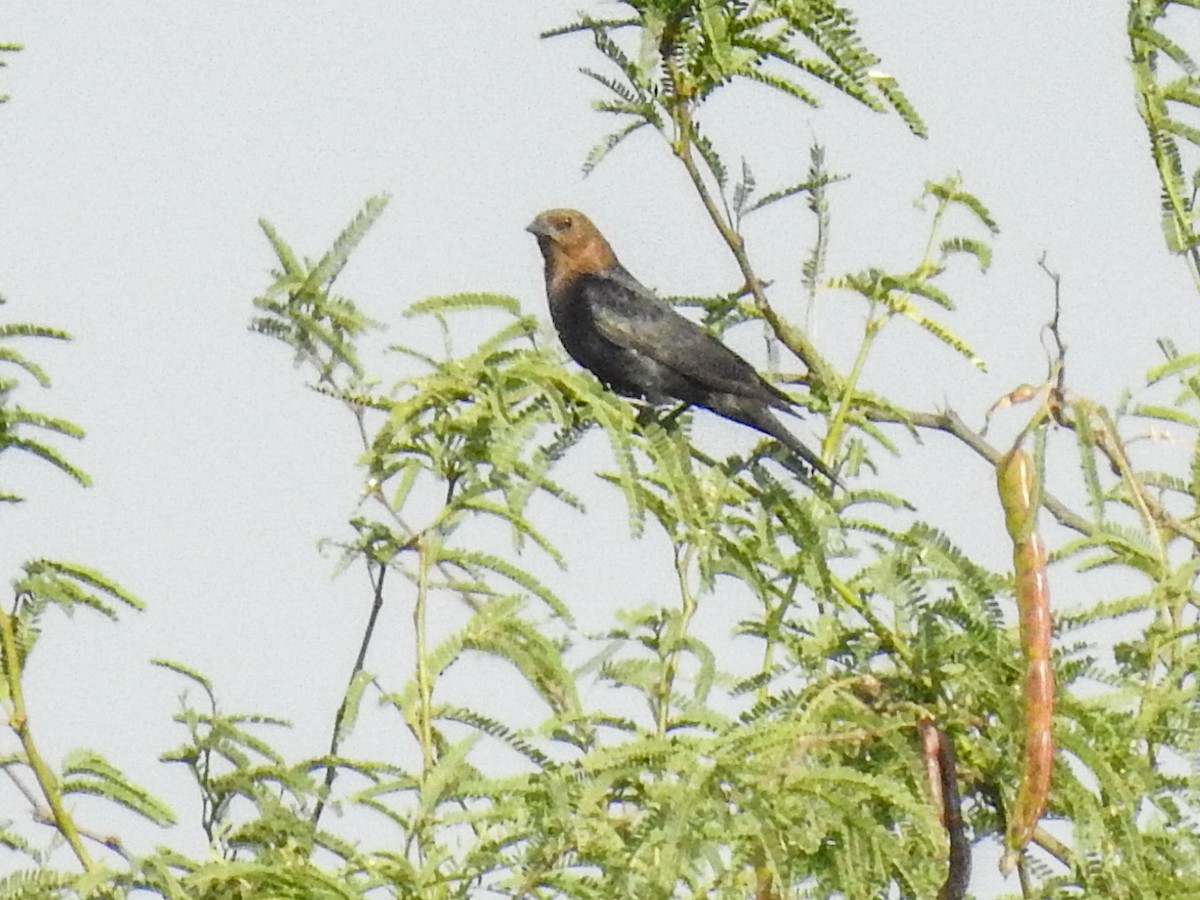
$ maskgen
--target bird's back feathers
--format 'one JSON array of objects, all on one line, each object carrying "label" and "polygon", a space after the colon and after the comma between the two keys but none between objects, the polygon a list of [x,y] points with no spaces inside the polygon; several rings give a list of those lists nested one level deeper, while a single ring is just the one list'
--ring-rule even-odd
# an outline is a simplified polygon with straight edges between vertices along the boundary
[{"label": "bird's back feathers", "polygon": [[608,270],[580,280],[575,294],[590,307],[592,317],[602,335],[614,343],[653,360],[678,374],[701,384],[708,390],[723,391],[759,400],[773,406],[790,409],[792,403],[788,398],[760,377],[754,368],[700,325],[683,316],[640,284],[619,263]]}]

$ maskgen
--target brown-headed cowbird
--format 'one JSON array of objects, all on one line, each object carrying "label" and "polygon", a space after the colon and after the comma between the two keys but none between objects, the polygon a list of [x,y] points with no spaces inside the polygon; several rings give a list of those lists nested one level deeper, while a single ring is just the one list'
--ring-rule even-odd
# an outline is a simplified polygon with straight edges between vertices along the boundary
[{"label": "brown-headed cowbird", "polygon": [[753,366],[696,323],[684,317],[638,282],[619,262],[607,240],[584,214],[572,209],[554,209],[540,213],[526,229],[535,235],[545,262],[546,288],[552,320],[569,355],[619,394],[642,398],[655,405],[674,400],[697,405],[776,438],[809,467],[836,482],[836,476],[814,453],[786,429],[772,412],[772,407],[798,415],[790,398],[760,376]]}]

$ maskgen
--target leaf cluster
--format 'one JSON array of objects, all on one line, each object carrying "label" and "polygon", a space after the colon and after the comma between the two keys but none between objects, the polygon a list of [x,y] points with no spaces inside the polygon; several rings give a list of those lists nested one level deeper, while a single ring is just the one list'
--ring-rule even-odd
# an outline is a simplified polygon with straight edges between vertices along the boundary
[{"label": "leaf cluster", "polygon": [[[89,484],[90,480],[86,473],[72,464],[56,447],[46,442],[41,435],[47,433],[78,439],[83,437],[83,429],[68,420],[29,409],[16,402],[15,392],[21,383],[20,375],[29,376],[39,387],[48,388],[51,381],[44,369],[14,346],[22,339],[37,338],[61,341],[70,340],[70,336],[62,330],[45,326],[14,322],[0,324],[0,459],[7,452],[17,451],[42,459],[82,484]],[[0,486],[0,502],[10,503],[22,501],[22,497]],[[0,305],[8,302],[0,296]]]},{"label": "leaf cluster", "polygon": [[[826,1],[798,3],[785,0],[761,2],[723,2],[708,0],[624,0],[628,14],[599,19],[585,14],[572,23],[543,33],[544,38],[586,31],[617,74],[611,75],[586,68],[581,70],[607,90],[609,97],[596,103],[597,110],[629,119],[588,155],[584,171],[589,171],[626,138],[647,124],[664,133],[671,123],[680,124],[679,110],[685,107],[694,112],[722,88],[735,81],[751,81],[810,106],[819,106],[818,83],[879,112],[894,109],[915,134],[925,135],[925,126],[894,78],[875,69],[880,60],[866,48],[854,30],[854,19],[848,8]],[[717,163],[713,172],[723,179],[724,168]]]}]

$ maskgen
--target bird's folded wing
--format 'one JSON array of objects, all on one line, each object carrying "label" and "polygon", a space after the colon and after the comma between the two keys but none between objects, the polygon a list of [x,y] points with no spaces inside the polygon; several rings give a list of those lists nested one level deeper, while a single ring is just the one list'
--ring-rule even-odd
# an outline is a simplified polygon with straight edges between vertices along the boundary
[{"label": "bird's folded wing", "polygon": [[680,315],[668,304],[652,294],[625,271],[613,274],[586,277],[579,288],[600,333],[612,342],[646,356],[711,389],[760,398],[767,394],[786,400],[784,396],[763,382],[754,368],[698,324]]}]

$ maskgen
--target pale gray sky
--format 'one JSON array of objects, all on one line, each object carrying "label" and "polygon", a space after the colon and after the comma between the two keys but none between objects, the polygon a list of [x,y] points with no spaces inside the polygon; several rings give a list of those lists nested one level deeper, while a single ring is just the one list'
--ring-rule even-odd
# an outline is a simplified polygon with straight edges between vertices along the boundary
[{"label": "pale gray sky", "polygon": [[[23,345],[55,378],[52,392],[24,389],[21,403],[86,426],[86,442],[62,448],[97,481],[86,492],[42,464],[6,462],[5,482],[31,499],[7,510],[0,572],[36,555],[93,564],[149,601],[149,611],[112,626],[85,614],[66,624],[53,615],[29,675],[37,727],[51,759],[85,742],[185,810],[185,778],[153,762],[181,737],[169,723],[179,682],[146,664],[151,655],[178,659],[211,675],[228,707],[290,716],[299,728],[281,743],[300,753],[319,753],[357,645],[368,601],[360,572],[331,581],[332,560],[315,552],[318,538],[340,535],[358,492],[353,425],[335,405],[305,391],[283,348],[246,331],[253,296],[266,286],[273,257],[255,222],[266,216],[300,252],[318,255],[370,194],[390,192],[392,204],[338,284],[402,341],[401,307],[422,296],[475,289],[508,293],[544,317],[540,259],[523,226],[542,207],[577,206],[595,218],[632,272],[666,294],[710,293],[734,287],[737,275],[664,147],[648,133],[632,139],[586,180],[579,173],[585,154],[614,124],[588,107],[600,88],[575,70],[604,64],[583,36],[539,42],[537,32],[571,19],[573,3],[228,2],[155,4],[46,1],[9,4],[0,40],[24,43],[0,78],[12,101],[0,111],[0,283],[6,320],[52,324],[75,334],[72,345]],[[862,2],[861,32],[928,121],[930,140],[913,139],[897,118],[872,114],[827,91],[825,109],[811,110],[747,86],[710,105],[703,122],[732,165],[745,155],[764,189],[803,179],[813,136],[826,145],[830,168],[853,177],[830,191],[834,221],[830,272],[911,265],[920,255],[926,219],[912,206],[925,181],[959,173],[1001,224],[993,270],[982,278],[964,261],[950,284],[963,308],[952,322],[990,364],[983,376],[914,329],[897,329],[870,366],[867,382],[923,409],[949,403],[975,424],[996,396],[1045,374],[1037,329],[1050,316],[1050,285],[1035,263],[1043,251],[1062,275],[1073,387],[1108,403],[1155,361],[1155,336],[1194,334],[1200,324],[1185,268],[1162,249],[1154,175],[1133,103],[1122,9],[1085,3]],[[967,547],[998,567],[1006,564],[989,469],[947,442],[932,440],[884,474]],[[664,566],[655,536],[630,547],[619,499],[588,483],[598,515],[562,543],[572,569],[554,582],[569,600],[585,601],[600,583],[624,601],[634,585],[611,578],[617,555],[649,600]],[[813,230],[801,200],[766,211],[748,225],[751,253],[786,298]],[[863,317],[858,301],[829,294],[818,313],[820,344],[848,365]],[[590,438],[570,464],[581,480],[607,457],[604,441]],[[729,424],[700,422],[697,440],[743,447]],[[402,653],[377,648],[376,671],[406,672]],[[996,881],[994,865],[976,858],[976,890]],[[579,609],[584,625],[601,627],[607,609]]]}]

